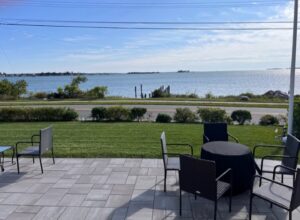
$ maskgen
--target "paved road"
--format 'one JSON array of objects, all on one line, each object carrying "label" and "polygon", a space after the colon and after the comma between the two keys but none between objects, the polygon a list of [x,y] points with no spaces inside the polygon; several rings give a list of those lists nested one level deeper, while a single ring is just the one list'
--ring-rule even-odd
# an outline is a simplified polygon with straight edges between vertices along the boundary
[{"label": "paved road", "polygon": [[[175,112],[177,107],[178,108],[187,107],[194,111],[195,111],[200,107],[196,106],[168,105],[123,105],[123,106],[131,108],[135,106],[136,107],[142,107],[147,108],[147,114],[145,118],[145,119],[150,120],[155,120],[156,117],[158,113],[164,113],[168,114],[172,116]],[[256,108],[244,107],[219,107],[223,109],[230,115],[232,111],[239,109],[248,110],[251,112],[252,116],[252,123],[258,123],[261,116],[266,115],[264,114],[281,115],[286,115],[287,111],[286,109],[274,108],[260,108],[254,107]],[[66,105],[66,107],[69,107],[74,109],[79,113],[79,117],[82,119],[90,119],[91,109],[98,106],[112,106],[110,105]],[[61,105],[55,106],[52,105],[48,107],[61,107]],[[205,106],[201,106],[200,108],[205,108]],[[39,106],[33,106],[36,107],[41,107]]]}]

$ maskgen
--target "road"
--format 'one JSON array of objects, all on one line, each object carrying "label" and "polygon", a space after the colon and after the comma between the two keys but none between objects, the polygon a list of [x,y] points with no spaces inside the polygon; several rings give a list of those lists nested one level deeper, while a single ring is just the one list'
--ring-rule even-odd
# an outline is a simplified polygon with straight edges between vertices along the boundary
[{"label": "road", "polygon": [[[196,111],[199,107],[197,106],[167,105],[122,105],[125,107],[130,107],[128,108],[137,107],[143,107],[147,109],[147,113],[145,117],[146,120],[155,120],[156,117],[158,113],[165,113],[171,115],[172,117],[176,110],[176,108],[180,108],[187,107],[191,109],[192,111]],[[260,108],[256,107],[252,108],[248,107],[220,107],[220,108],[225,110],[229,115],[235,110],[239,109],[248,110],[251,112],[252,116],[252,123],[253,123],[257,124],[262,116],[266,114],[269,114],[277,116],[280,115],[284,115],[288,114],[286,109],[274,108]],[[108,107],[112,105],[64,105],[64,106],[72,108],[76,110],[79,114],[80,119],[83,120],[88,119],[90,118],[91,110],[92,108],[101,106]],[[49,107],[62,107],[61,105],[53,106],[54,105],[49,105]],[[32,107],[42,107],[37,105]],[[200,108],[205,108],[205,106],[201,106]],[[42,106],[45,107],[45,105]]]}]

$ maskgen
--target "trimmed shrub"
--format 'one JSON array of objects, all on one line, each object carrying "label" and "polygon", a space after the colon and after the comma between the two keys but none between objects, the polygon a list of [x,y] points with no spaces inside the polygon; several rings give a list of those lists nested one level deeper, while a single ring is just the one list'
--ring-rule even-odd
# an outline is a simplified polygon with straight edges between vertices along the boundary
[{"label": "trimmed shrub", "polygon": [[172,119],[171,116],[167,115],[168,114],[159,113],[156,118],[156,122],[163,123],[170,123]]},{"label": "trimmed shrub", "polygon": [[0,121],[3,122],[24,122],[45,121],[72,121],[77,119],[78,118],[78,114],[73,109],[67,108],[55,108],[46,107],[42,108],[4,108],[0,109]]},{"label": "trimmed shrub", "polygon": [[105,120],[107,117],[107,109],[104,107],[97,107],[93,108],[91,112],[91,117],[92,115],[93,120],[102,121],[100,120]]},{"label": "trimmed shrub", "polygon": [[218,108],[198,108],[197,112],[199,115],[203,123],[204,122],[214,123],[219,122],[226,122],[228,121],[228,117],[225,110]]},{"label": "trimmed shrub", "polygon": [[127,108],[120,106],[113,106],[108,108],[107,109],[107,119],[111,121],[126,121],[130,120],[130,110]]},{"label": "trimmed shrub", "polygon": [[293,126],[293,132],[296,137],[300,139],[300,103],[295,103],[294,111]]},{"label": "trimmed shrub", "polygon": [[147,110],[146,108],[142,108],[136,107],[131,109],[131,114],[130,112],[131,118],[132,120],[136,120],[137,119],[138,121],[142,121],[141,120],[144,116],[146,114]]},{"label": "trimmed shrub", "polygon": [[242,125],[246,122],[248,121],[249,123],[252,119],[252,117],[250,111],[244,110],[237,110],[232,112],[231,117],[232,120],[237,122],[241,125]]},{"label": "trimmed shrub", "polygon": [[193,112],[188,108],[178,108],[177,107],[176,112],[174,116],[174,120],[177,122],[185,123],[188,122],[195,122],[196,118],[197,118],[195,113]]},{"label": "trimmed shrub", "polygon": [[37,99],[46,99],[48,95],[46,92],[38,92],[34,94],[33,93],[33,97]]},{"label": "trimmed shrub", "polygon": [[261,125],[278,125],[279,123],[278,119],[275,116],[267,114],[267,115],[262,116],[259,123]]}]

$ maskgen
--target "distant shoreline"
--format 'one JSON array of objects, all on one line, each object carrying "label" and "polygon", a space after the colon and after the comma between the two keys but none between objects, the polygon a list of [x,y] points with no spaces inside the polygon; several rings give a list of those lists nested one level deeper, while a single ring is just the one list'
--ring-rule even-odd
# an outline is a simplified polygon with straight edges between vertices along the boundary
[{"label": "distant shoreline", "polygon": [[172,71],[162,72],[156,71],[142,72],[144,71],[138,72],[134,72],[120,73],[122,72],[116,73],[93,73],[73,72],[51,72],[31,73],[1,73],[0,71],[0,78],[5,77],[35,77],[56,76],[75,76],[84,75],[88,76],[105,75],[121,75],[119,74],[126,75],[134,75],[153,74],[174,73],[197,73],[218,72],[242,72],[261,71],[265,71],[288,70],[288,68],[267,68],[269,69],[255,70],[225,70],[219,71],[221,70],[211,71],[196,71],[184,70]]}]

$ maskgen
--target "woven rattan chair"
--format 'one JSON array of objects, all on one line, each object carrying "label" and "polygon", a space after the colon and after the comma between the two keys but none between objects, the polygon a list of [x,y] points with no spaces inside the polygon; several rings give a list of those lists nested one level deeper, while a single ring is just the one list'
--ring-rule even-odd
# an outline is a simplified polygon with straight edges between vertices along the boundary
[{"label": "woven rattan chair", "polygon": [[239,143],[238,139],[229,133],[228,132],[227,127],[227,123],[204,123],[204,130],[203,139],[203,143],[205,143],[213,141],[228,141],[230,136],[235,142]]},{"label": "woven rattan chair", "polygon": [[[214,201],[214,219],[216,220],[217,216],[217,203],[220,198],[228,191],[230,192],[229,201],[229,212],[231,212],[232,192],[232,174],[231,169],[227,170],[218,177],[216,177],[216,165],[214,161],[210,161],[201,159],[194,158],[190,156],[180,155],[180,165],[181,165],[179,173],[180,199],[180,216],[182,211],[182,191],[194,194],[195,196],[199,196]],[[228,183],[220,180],[225,177],[231,181]]]}]

